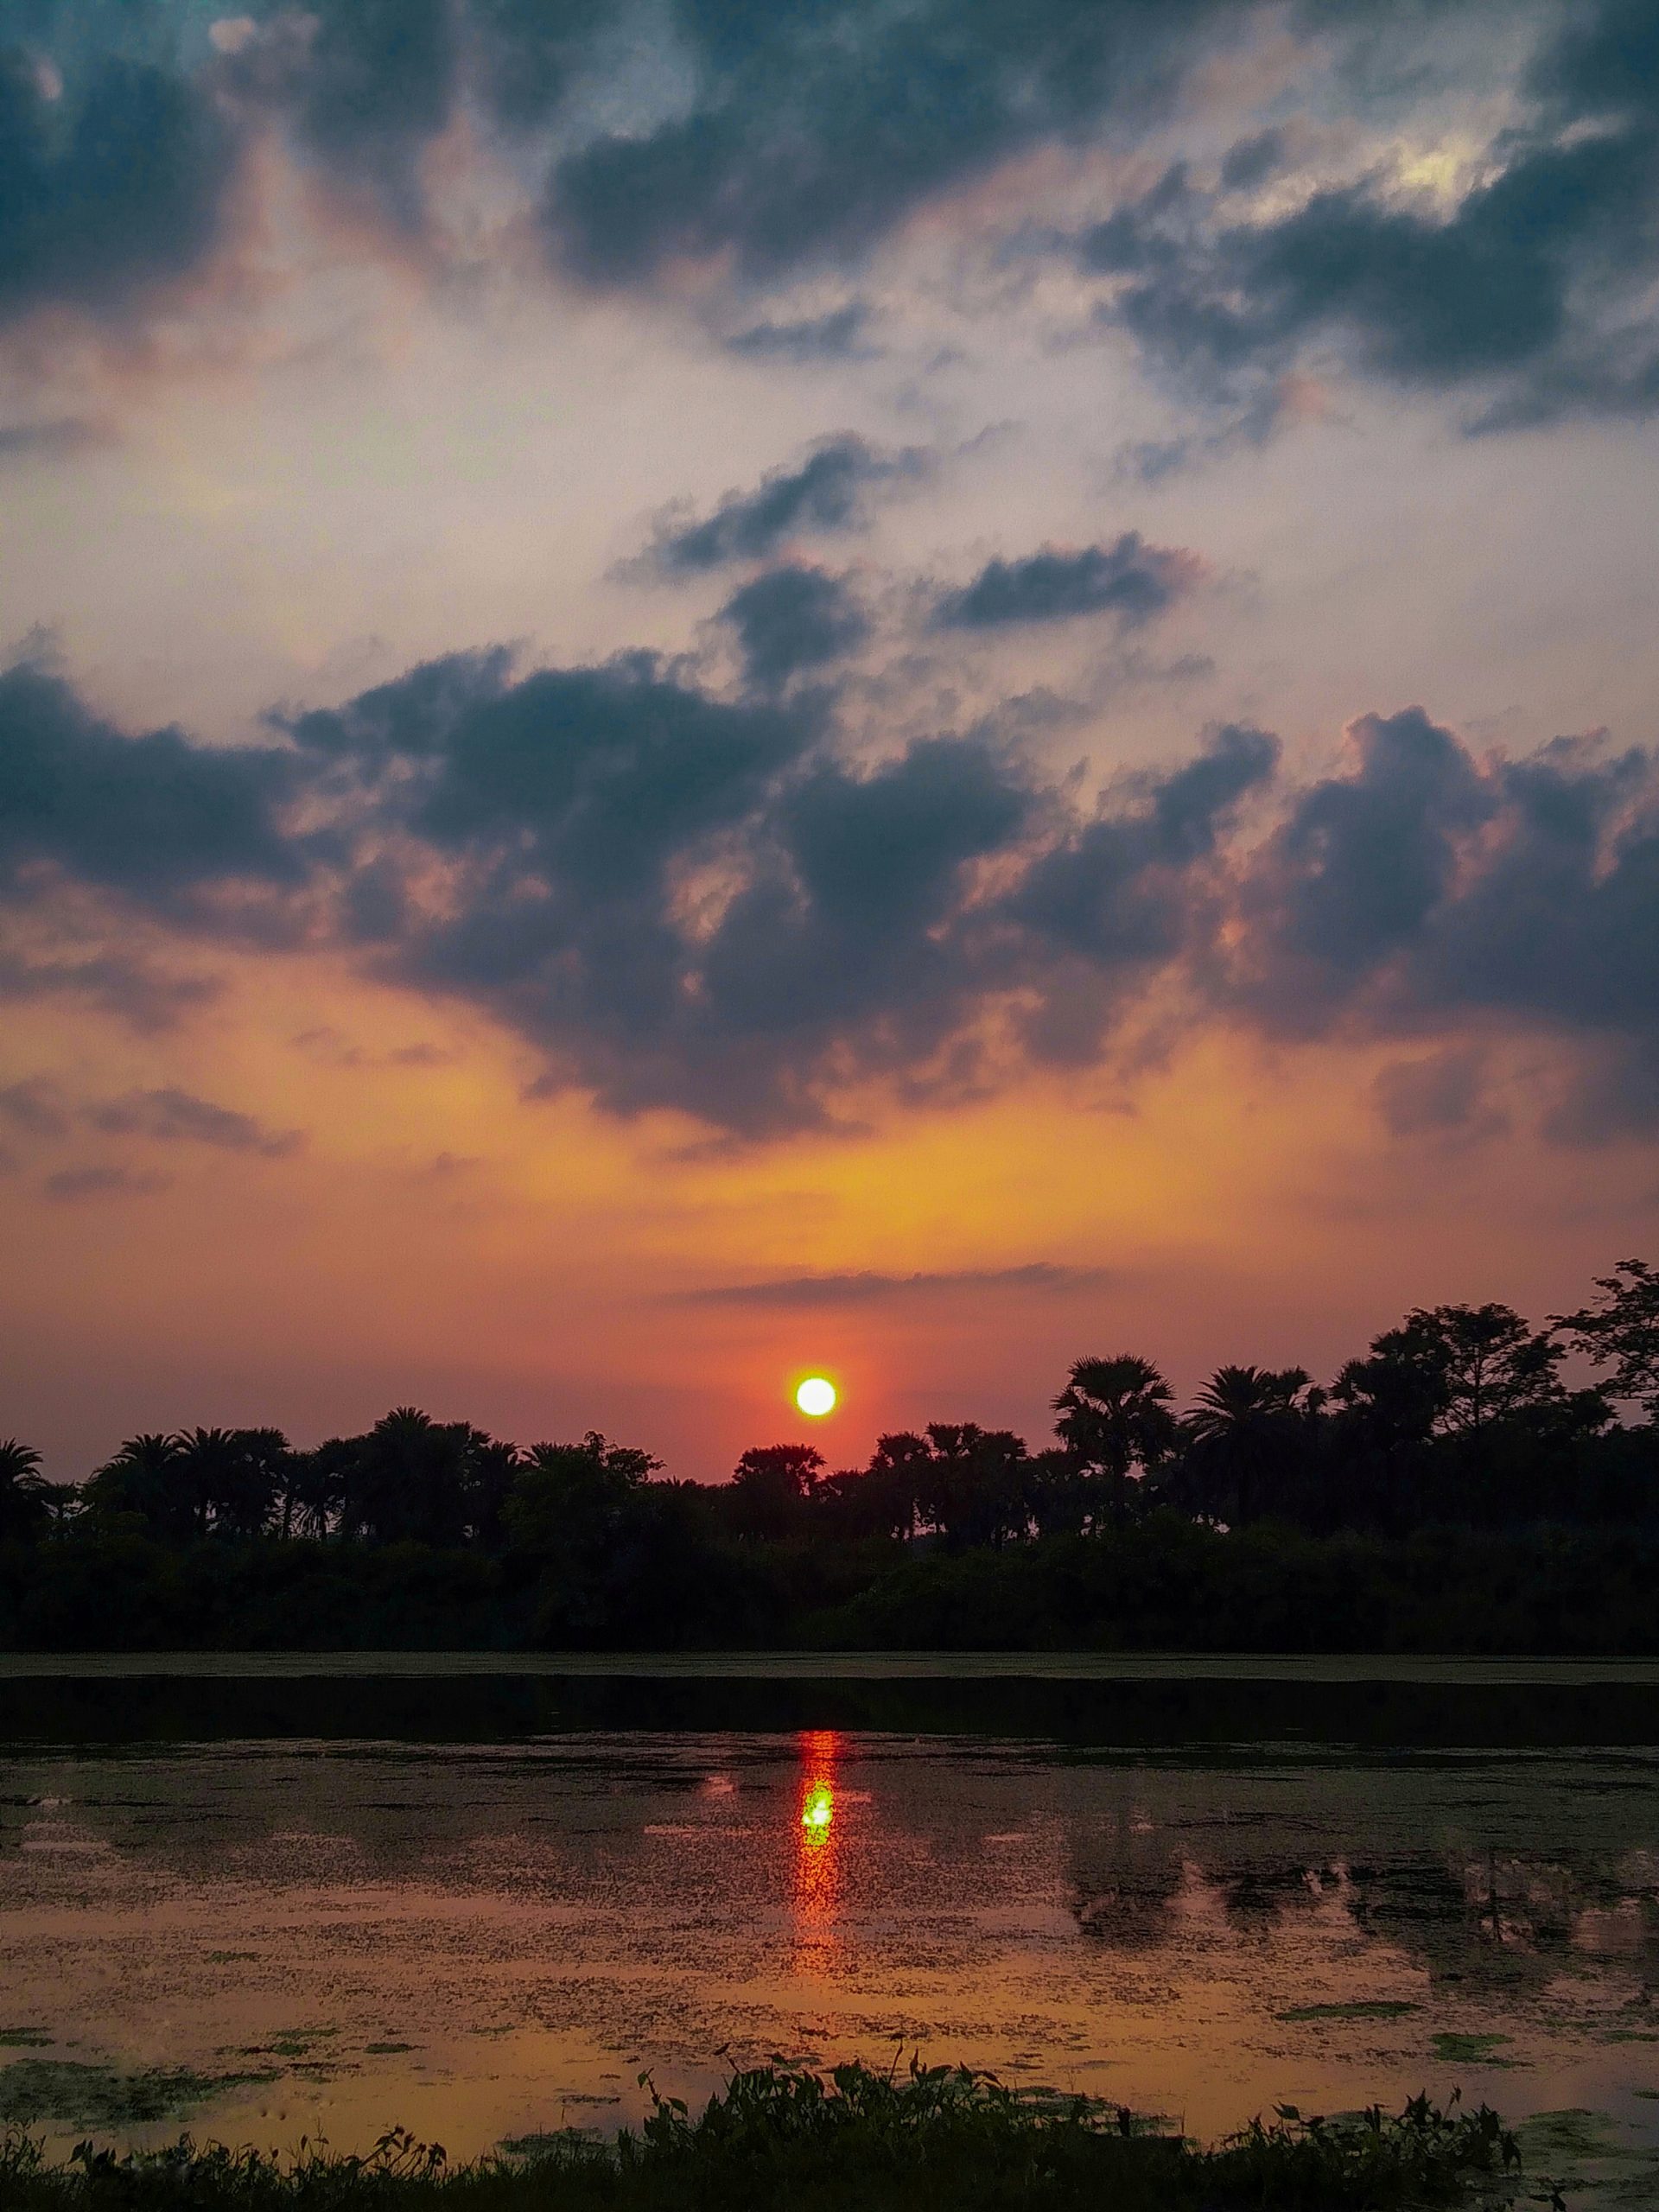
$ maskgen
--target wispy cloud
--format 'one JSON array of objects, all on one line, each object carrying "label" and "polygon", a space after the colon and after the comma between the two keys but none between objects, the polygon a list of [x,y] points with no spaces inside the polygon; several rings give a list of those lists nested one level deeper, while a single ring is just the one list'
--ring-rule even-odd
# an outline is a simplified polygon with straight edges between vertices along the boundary
[{"label": "wispy cloud", "polygon": [[1052,1295],[1109,1287],[1122,1280],[1113,1270],[1036,1262],[1005,1268],[919,1272],[901,1275],[865,1270],[709,1287],[676,1294],[673,1302],[695,1305],[736,1305],[792,1308],[857,1305],[932,1298],[989,1291],[1016,1294]]}]

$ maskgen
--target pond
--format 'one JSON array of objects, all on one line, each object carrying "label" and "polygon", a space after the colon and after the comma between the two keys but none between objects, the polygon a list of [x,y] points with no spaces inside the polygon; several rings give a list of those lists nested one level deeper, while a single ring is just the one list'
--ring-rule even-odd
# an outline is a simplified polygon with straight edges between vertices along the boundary
[{"label": "pond", "polygon": [[1531,2115],[1539,2164],[1585,2164],[1634,2188],[1659,2139],[1659,1669],[1462,1662],[851,1660],[527,1662],[434,1657],[0,1662],[0,2113],[53,2141],[158,2142],[180,2132],[289,2148],[302,2138],[361,2148],[395,2122],[461,2156],[565,2125],[613,2126],[642,2109],[645,2074],[664,2093],[696,2096],[734,2067],[768,2059],[961,2062],[1018,2082],[1096,2092],[1212,2137],[1282,2101],[1325,2112],[1429,2089]]}]

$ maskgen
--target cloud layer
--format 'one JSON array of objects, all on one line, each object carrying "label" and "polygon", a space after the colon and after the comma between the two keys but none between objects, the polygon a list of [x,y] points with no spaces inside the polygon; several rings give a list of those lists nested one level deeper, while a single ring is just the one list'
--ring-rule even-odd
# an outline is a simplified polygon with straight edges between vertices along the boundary
[{"label": "cloud layer", "polygon": [[[1527,759],[1481,758],[1417,707],[1355,721],[1340,771],[1302,786],[1287,782],[1269,734],[1229,725],[1182,763],[1117,781],[1092,805],[1052,781],[996,724],[925,738],[875,761],[849,749],[828,694],[722,696],[638,653],[595,667],[516,671],[499,652],[429,663],[334,709],[283,719],[277,744],[226,753],[168,730],[128,737],[91,716],[60,681],[25,666],[0,678],[5,927],[40,934],[53,924],[181,950],[333,949],[375,977],[485,1010],[535,1048],[546,1088],[583,1085],[615,1112],[669,1107],[749,1136],[820,1122],[872,1083],[902,1096],[957,1096],[1007,1080],[1023,1066],[1109,1060],[1141,1010],[1196,1027],[1223,1020],[1283,1039],[1452,1038],[1471,1022],[1554,1039],[1575,1070],[1556,1134],[1585,1138],[1659,1125],[1659,780],[1649,753],[1562,738]],[[155,1090],[109,1102],[93,1126],[272,1152],[292,1141],[177,1091]],[[1445,1120],[1452,1091],[1395,1085],[1395,1121]]]},{"label": "cloud layer", "polygon": [[[1659,35],[1648,0],[1559,0],[1522,20],[1452,2],[1428,19],[1377,0],[1281,9],[1248,0],[924,0],[897,12],[873,0],[790,0],[742,10],[686,0],[661,11],[524,0],[321,0],[208,22],[178,0],[139,10],[29,10],[0,55],[0,325],[65,307],[107,321],[137,316],[238,244],[235,211],[257,150],[276,143],[307,183],[439,262],[461,233],[518,283],[530,265],[510,241],[534,230],[546,281],[705,299],[734,351],[763,361],[849,360],[864,353],[865,302],[800,307],[788,289],[828,267],[855,273],[926,210],[988,257],[1058,253],[1098,283],[1097,323],[1127,334],[1173,390],[1236,402],[1313,350],[1338,353],[1356,372],[1474,401],[1470,416],[1488,428],[1578,409],[1643,415],[1658,406]],[[1240,60],[1295,39],[1304,111],[1216,147],[1211,109]],[[1055,227],[1036,176],[987,191],[1039,153],[1058,163],[1180,147],[1156,187],[1128,188],[1131,162],[1105,164],[1086,219]],[[486,152],[493,191],[511,181],[524,201],[492,241],[440,205],[467,131]],[[790,524],[737,502],[664,553],[693,566],[767,553]],[[1449,158],[1434,144],[1448,88],[1484,99],[1497,81],[1510,92],[1510,117]],[[844,527],[855,489],[845,455],[817,455],[797,496],[806,523]],[[1426,35],[1461,23],[1462,44]]]}]

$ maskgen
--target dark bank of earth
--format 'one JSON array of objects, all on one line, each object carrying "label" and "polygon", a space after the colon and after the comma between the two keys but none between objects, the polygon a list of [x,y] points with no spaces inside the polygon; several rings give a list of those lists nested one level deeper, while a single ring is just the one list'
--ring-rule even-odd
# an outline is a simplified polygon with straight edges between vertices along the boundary
[{"label": "dark bank of earth", "polygon": [[1396,1537],[1347,1531],[1319,1536],[1276,1522],[1225,1533],[1162,1511],[1120,1529],[1038,1538],[1008,1548],[913,1548],[887,1541],[728,1540],[678,1500],[652,1501],[652,1528],[615,1531],[612,1545],[527,1553],[415,1543],[216,1535],[162,1542],[131,1529],[82,1522],[36,1543],[0,1545],[0,1650],[1138,1651],[1631,1656],[1659,1653],[1659,1527],[1537,1525],[1513,1529],[1440,1526]]}]

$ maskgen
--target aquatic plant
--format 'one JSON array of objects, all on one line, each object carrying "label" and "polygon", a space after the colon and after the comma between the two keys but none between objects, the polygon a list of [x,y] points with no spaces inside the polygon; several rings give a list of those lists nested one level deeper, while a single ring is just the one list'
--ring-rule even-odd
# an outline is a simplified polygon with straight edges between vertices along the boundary
[{"label": "aquatic plant", "polygon": [[694,2116],[683,2101],[655,2094],[644,2123],[605,2141],[575,2130],[537,2139],[532,2150],[451,2166],[441,2147],[392,2130],[365,2156],[341,2156],[306,2145],[291,2159],[183,2139],[166,2151],[119,2155],[83,2142],[67,2163],[52,2164],[28,2138],[14,2134],[0,2149],[0,2202],[9,2212],[1388,2212],[1514,2202],[1517,2144],[1493,2112],[1414,2099],[1402,2111],[1323,2118],[1287,2106],[1209,2149],[1103,2101],[1003,2086],[992,2076],[913,2062],[906,2073],[845,2064],[826,2075],[779,2061],[738,2074]]}]

